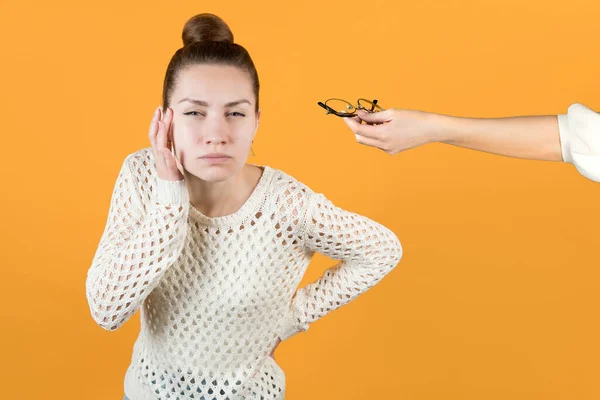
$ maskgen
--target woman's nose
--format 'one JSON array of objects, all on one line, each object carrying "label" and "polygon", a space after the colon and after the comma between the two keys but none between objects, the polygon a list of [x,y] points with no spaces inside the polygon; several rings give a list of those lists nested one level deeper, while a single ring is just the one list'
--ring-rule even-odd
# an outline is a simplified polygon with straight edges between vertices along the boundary
[{"label": "woman's nose", "polygon": [[203,138],[205,144],[210,145],[220,145],[228,143],[228,130],[225,121],[219,121],[215,121],[207,127],[208,129],[206,134]]},{"label": "woman's nose", "polygon": [[205,138],[205,144],[210,145],[222,144],[226,144],[227,143],[226,136],[222,136],[211,134],[206,137]]}]

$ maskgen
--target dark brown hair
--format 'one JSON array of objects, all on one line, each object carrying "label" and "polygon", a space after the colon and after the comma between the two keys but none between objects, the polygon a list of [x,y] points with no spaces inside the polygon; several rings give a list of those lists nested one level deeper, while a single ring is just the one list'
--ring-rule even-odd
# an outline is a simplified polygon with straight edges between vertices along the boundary
[{"label": "dark brown hair", "polygon": [[233,34],[227,24],[220,18],[213,14],[205,13],[194,16],[186,22],[182,33],[183,47],[175,52],[167,68],[163,86],[163,106],[165,110],[169,107],[169,103],[176,84],[179,72],[187,66],[199,64],[212,64],[234,66],[248,73],[251,79],[256,100],[256,112],[259,108],[259,91],[260,87],[258,75],[252,59],[246,49],[234,42]]}]

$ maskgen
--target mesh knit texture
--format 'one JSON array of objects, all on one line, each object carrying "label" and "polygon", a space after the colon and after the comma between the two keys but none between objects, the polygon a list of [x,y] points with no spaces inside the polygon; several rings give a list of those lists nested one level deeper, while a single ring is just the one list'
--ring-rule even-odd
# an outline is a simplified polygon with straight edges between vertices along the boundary
[{"label": "mesh knit texture", "polygon": [[[286,375],[269,355],[279,337],[282,341],[308,328],[309,324],[352,300],[378,282],[399,263],[403,250],[396,236],[387,228],[369,219],[336,207],[329,200],[283,172],[266,166],[254,191],[238,211],[224,217],[207,217],[191,206],[185,183],[162,180],[157,177],[151,148],[146,148],[129,155],[121,167],[113,192],[106,226],[87,276],[86,291],[92,318],[106,330],[117,330],[140,308],[141,328],[125,378],[125,392],[131,400],[164,399],[232,400],[237,399],[284,399]],[[297,288],[315,251],[339,261],[314,283]]]}]

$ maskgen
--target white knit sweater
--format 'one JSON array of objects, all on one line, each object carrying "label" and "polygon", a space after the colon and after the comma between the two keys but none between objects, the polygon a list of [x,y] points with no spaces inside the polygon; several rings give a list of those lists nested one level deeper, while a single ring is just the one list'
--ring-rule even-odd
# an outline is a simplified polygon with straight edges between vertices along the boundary
[{"label": "white knit sweater", "polygon": [[[285,375],[269,355],[278,337],[283,340],[308,328],[309,324],[350,301],[377,283],[396,266],[402,255],[402,248],[396,236],[385,227],[366,218],[336,207],[327,199],[283,172],[267,167],[251,196],[236,213],[221,217],[207,217],[191,206],[185,183],[162,180],[157,177],[151,150],[147,148],[129,155],[124,162],[114,188],[107,223],[87,277],[86,292],[92,316],[99,325],[108,330],[116,330],[140,308],[141,312],[141,330],[134,346],[132,360],[125,377],[125,393],[132,400],[163,399],[233,400],[238,399],[284,399]],[[340,261],[315,282],[302,288],[296,289],[315,251]]]}]

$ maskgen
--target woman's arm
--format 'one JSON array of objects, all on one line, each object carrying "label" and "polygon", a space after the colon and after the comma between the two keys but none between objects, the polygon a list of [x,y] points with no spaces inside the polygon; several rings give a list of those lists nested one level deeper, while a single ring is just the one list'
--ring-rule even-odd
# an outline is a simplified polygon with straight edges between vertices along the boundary
[{"label": "woman's arm", "polygon": [[385,227],[365,217],[344,210],[334,205],[324,195],[311,193],[308,202],[308,207],[301,225],[301,240],[307,250],[323,254],[340,262],[328,270],[315,282],[297,290],[293,299],[291,308],[279,336],[283,340],[308,329],[308,325],[332,311],[348,303],[376,284],[398,264],[402,256],[402,248],[397,236]]},{"label": "woman's arm", "polygon": [[546,116],[520,116],[501,118],[474,118],[458,117],[412,110],[391,109],[371,114],[362,112],[355,119],[347,118],[345,120],[354,133],[359,143],[380,148],[388,153],[393,154],[428,143],[439,142],[500,155],[519,158],[552,161],[563,161],[573,163],[581,174],[592,180],[600,182],[600,115],[581,104],[572,104],[566,114]]},{"label": "woman's arm", "polygon": [[152,202],[145,211],[137,184],[143,177],[132,172],[135,168],[130,155],[123,164],[114,188],[106,226],[87,276],[86,285],[86,293],[92,316],[99,325],[108,330],[116,330],[133,315],[149,294],[157,285],[161,277],[178,256],[183,246],[187,227],[188,193],[184,181],[169,181],[158,178]]},{"label": "woman's arm", "polygon": [[457,146],[486,152],[494,154],[518,158],[554,161],[562,161],[557,116],[529,116],[498,118],[469,118],[441,116],[437,117],[445,120],[439,121],[440,127],[441,142]]}]

